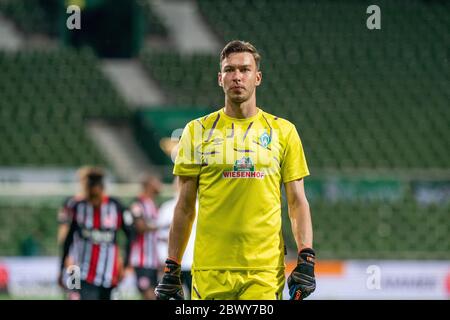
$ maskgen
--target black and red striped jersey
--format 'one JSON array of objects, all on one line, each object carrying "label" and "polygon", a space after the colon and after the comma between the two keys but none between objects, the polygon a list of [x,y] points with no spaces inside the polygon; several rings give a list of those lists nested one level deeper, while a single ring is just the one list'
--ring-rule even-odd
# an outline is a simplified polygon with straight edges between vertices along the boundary
[{"label": "black and red striped jersey", "polygon": [[[134,267],[155,269],[160,267],[159,256],[157,244],[158,240],[158,235],[156,230],[145,232],[146,233],[135,234],[131,243],[130,250],[130,256],[129,264]],[[155,203],[150,197],[140,196],[130,205],[130,211],[134,219],[143,219],[148,224],[156,224],[158,217],[158,209]]]},{"label": "black and red striped jersey", "polygon": [[[76,202],[81,200],[84,198],[80,195],[75,195],[73,196],[67,197],[58,211],[57,221],[59,225],[70,225],[72,221],[73,211],[72,209]],[[73,243],[71,247],[70,247],[68,255],[70,258],[71,263],[75,263],[76,265],[76,260],[78,257],[77,251],[76,253],[77,248]]]},{"label": "black and red striped jersey", "polygon": [[75,203],[83,198],[81,195],[76,195],[65,198],[61,206],[58,211],[57,218],[58,225],[59,224],[70,224],[72,220],[72,209],[71,209]]},{"label": "black and red striped jersey", "polygon": [[86,200],[82,199],[74,202],[71,206],[72,218],[71,227],[64,244],[62,262],[63,263],[72,244],[76,247],[77,258],[75,260],[80,269],[81,275],[81,279],[91,284],[108,288],[117,286],[118,282],[120,263],[120,250],[117,243],[117,234],[121,229],[125,234],[128,240],[130,236],[129,228],[124,222],[124,210],[122,205],[118,200],[104,195],[101,206],[95,207]]}]

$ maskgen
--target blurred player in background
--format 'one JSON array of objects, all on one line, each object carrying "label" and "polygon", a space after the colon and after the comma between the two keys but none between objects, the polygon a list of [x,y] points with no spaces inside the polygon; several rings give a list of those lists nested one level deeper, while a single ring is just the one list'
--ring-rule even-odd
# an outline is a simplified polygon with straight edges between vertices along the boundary
[{"label": "blurred player in background", "polygon": [[[159,212],[158,225],[159,229],[158,234],[158,250],[160,257],[160,262],[164,264],[168,251],[168,245],[169,231],[173,218],[175,207],[178,200],[179,192],[179,181],[178,176],[174,178],[173,186],[175,193],[173,198],[161,204]],[[196,218],[193,223],[192,230],[190,237],[181,262],[181,279],[184,286],[187,291],[185,293],[185,299],[191,299],[192,276],[191,271],[193,260],[193,255],[195,238],[196,222]]]},{"label": "blurred player in background", "polygon": [[[87,174],[89,170],[89,167],[82,167],[77,171],[77,175],[78,181],[80,185],[80,190],[75,195],[65,198],[61,206],[58,211],[57,218],[58,226],[57,237],[57,241],[58,245],[62,245],[63,242],[66,237],[70,227],[71,219],[71,207],[73,203],[84,198],[84,193],[85,195],[87,187],[86,183],[87,179]],[[70,257],[68,255],[68,260]]]},{"label": "blurred player in background", "polygon": [[[78,201],[83,199],[87,191],[87,174],[89,170],[89,167],[83,167],[78,170],[77,175],[78,180],[80,185],[80,189],[76,195],[65,198],[62,205],[58,211],[57,218],[58,225],[57,236],[57,243],[58,247],[62,245],[69,231],[72,219],[72,208],[74,204]],[[71,247],[64,263],[66,269],[69,265],[75,265],[76,252],[74,252],[75,246],[71,246]],[[60,283],[61,287],[65,290],[66,296],[65,294],[66,299],[71,300],[79,300],[79,292],[76,290],[71,290],[67,288]]]},{"label": "blurred player in background", "polygon": [[59,281],[63,283],[63,273],[67,256],[72,245],[76,247],[77,258],[75,260],[80,270],[81,287],[79,291],[81,300],[110,300],[112,291],[119,283],[123,275],[124,263],[117,242],[117,237],[120,230],[124,232],[127,240],[130,236],[130,229],[132,222],[132,218],[125,215],[123,206],[117,199],[110,197],[104,193],[104,174],[101,168],[86,168],[85,192],[84,197],[73,202],[70,207],[71,213],[71,221],[70,228],[63,243]]},{"label": "blurred player in background", "polygon": [[309,173],[300,138],[295,126],[288,121],[265,112],[256,105],[256,88],[261,84],[262,74],[259,68],[260,56],[257,51],[250,43],[234,40],[225,46],[220,56],[220,70],[217,81],[225,93],[225,106],[216,112],[190,122],[183,131],[173,173],[180,177],[180,191],[169,236],[169,247],[164,276],[155,291],[159,299],[184,299],[180,276],[180,263],[188,241],[196,214],[195,206],[198,193],[199,207],[194,256],[192,299],[281,299],[285,280],[284,245],[281,229],[281,184],[285,186],[292,229],[298,248],[298,264],[288,279],[290,298],[297,300],[305,298],[315,290],[313,236],[309,205],[305,194],[303,179]]},{"label": "blurred player in background", "polygon": [[131,244],[130,261],[130,266],[134,268],[138,289],[141,293],[144,299],[151,300],[155,299],[154,289],[158,281],[158,271],[161,265],[159,261],[159,257],[157,245],[157,229],[158,209],[154,199],[160,194],[162,188],[162,184],[159,178],[152,175],[147,175],[142,182],[142,192],[130,206],[130,211],[133,217],[134,223],[134,235]]}]

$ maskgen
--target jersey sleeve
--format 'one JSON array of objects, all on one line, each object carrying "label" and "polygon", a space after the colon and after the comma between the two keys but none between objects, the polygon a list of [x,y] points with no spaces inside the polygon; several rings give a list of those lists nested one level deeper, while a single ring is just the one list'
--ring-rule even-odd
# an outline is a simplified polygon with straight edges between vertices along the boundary
[{"label": "jersey sleeve", "polygon": [[201,162],[200,155],[196,152],[195,147],[196,145],[195,141],[201,140],[202,133],[201,129],[196,127],[195,121],[191,121],[184,129],[180,140],[178,146],[178,150],[173,171],[173,174],[179,176],[190,176],[195,177],[200,174],[201,166]]},{"label": "jersey sleeve", "polygon": [[131,249],[132,234],[133,230],[132,223],[133,219],[131,214],[126,208],[119,200],[115,199],[114,200],[114,201],[121,217],[122,222],[120,226],[126,238],[125,242],[125,246],[124,248],[125,254],[124,267],[128,267],[129,260]]},{"label": "jersey sleeve", "polygon": [[[61,259],[60,268],[61,272],[64,269],[67,256],[69,255],[69,251],[72,244],[74,240],[74,235],[78,228],[79,228],[75,214],[72,214],[70,218],[70,227],[68,232],[63,242],[62,241]],[[70,207],[71,212],[75,212],[75,208],[76,204]]]},{"label": "jersey sleeve", "polygon": [[63,202],[57,213],[57,220],[58,224],[70,224],[72,219],[72,210],[71,206],[73,205],[72,197],[67,197]]},{"label": "jersey sleeve", "polygon": [[127,237],[127,239],[130,235],[133,220],[132,215],[120,201],[116,199],[114,199],[115,204],[120,216],[122,222],[120,226],[121,228],[124,232]]},{"label": "jersey sleeve", "polygon": [[309,171],[306,160],[300,137],[295,126],[293,124],[286,138],[286,145],[281,166],[281,171],[282,179],[283,183],[285,183],[299,179],[309,175]]}]

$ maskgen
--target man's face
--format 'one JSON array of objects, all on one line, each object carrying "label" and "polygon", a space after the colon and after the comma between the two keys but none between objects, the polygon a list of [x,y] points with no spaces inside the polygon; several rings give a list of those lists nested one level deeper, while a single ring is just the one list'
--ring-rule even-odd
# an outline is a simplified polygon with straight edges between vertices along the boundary
[{"label": "man's face", "polygon": [[102,196],[103,192],[103,186],[100,184],[95,184],[97,185],[89,186],[87,188],[87,194],[88,198],[99,198]]},{"label": "man's face", "polygon": [[157,195],[161,193],[162,188],[162,184],[160,180],[156,178],[151,178],[147,181],[146,186],[147,190],[151,193],[155,195]]},{"label": "man's face", "polygon": [[256,62],[252,54],[248,52],[241,52],[239,53],[233,53],[224,59],[222,60],[221,71],[218,75],[218,80],[219,84],[223,89],[225,94],[232,102],[241,103],[246,101],[251,98],[254,93],[256,87],[260,85],[262,77],[261,72],[257,70]]}]

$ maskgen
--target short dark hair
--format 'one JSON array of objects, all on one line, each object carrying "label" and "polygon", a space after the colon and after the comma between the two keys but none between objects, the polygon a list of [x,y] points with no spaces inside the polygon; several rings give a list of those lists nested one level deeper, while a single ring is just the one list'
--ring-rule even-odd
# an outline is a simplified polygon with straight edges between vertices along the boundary
[{"label": "short dark hair", "polygon": [[258,71],[260,67],[261,56],[255,47],[249,42],[247,42],[239,40],[233,40],[228,43],[223,49],[220,55],[220,66],[221,68],[222,61],[226,58],[231,54],[233,53],[248,52],[252,54],[255,60]]},{"label": "short dark hair", "polygon": [[92,187],[98,185],[104,186],[103,185],[104,171],[102,168],[98,167],[83,167],[80,171],[80,178],[85,181],[88,187]]}]

